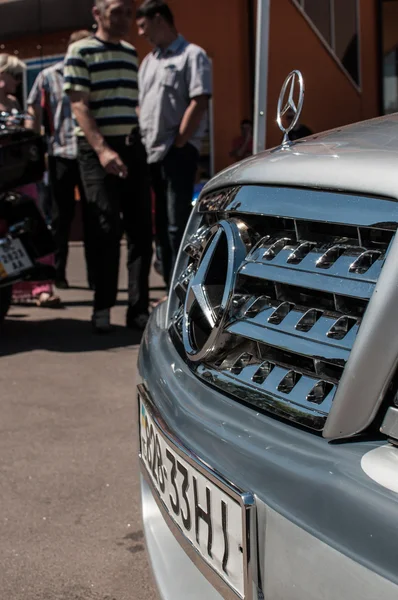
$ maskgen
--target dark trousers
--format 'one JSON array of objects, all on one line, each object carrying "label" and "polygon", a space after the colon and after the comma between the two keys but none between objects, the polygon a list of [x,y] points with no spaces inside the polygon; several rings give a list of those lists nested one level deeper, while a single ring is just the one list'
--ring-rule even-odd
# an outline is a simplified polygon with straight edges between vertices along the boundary
[{"label": "dark trousers", "polygon": [[49,157],[49,173],[52,208],[52,226],[55,244],[55,260],[56,280],[62,280],[66,278],[66,269],[68,254],[68,246],[71,227],[74,218],[76,202],[75,197],[75,188],[78,187],[81,201],[85,254],[88,280],[90,281],[92,277],[93,252],[89,229],[87,225],[87,205],[77,160],[67,159],[60,157]]},{"label": "dark trousers", "polygon": [[43,181],[37,183],[39,198],[39,206],[47,224],[52,226],[52,215],[53,211],[52,206],[52,197],[50,187],[51,186]]},{"label": "dark trousers", "polygon": [[103,310],[115,305],[117,296],[121,238],[124,232],[127,238],[128,300],[133,315],[148,311],[149,299],[149,276],[152,254],[151,205],[149,177],[146,162],[146,154],[143,146],[139,140],[132,146],[127,146],[124,138],[106,138],[108,145],[118,153],[129,171],[126,179],[107,174],[101,165],[97,155],[85,139],[78,139],[78,158],[87,201],[89,227],[92,234],[95,257],[94,279],[95,287],[94,310]]},{"label": "dark trousers", "polygon": [[172,147],[162,161],[150,165],[151,182],[155,197],[155,224],[157,244],[162,265],[162,271],[167,286],[169,286],[174,266],[187,222],[191,212],[195,178],[198,164],[199,154],[196,148],[189,143],[181,148]]}]

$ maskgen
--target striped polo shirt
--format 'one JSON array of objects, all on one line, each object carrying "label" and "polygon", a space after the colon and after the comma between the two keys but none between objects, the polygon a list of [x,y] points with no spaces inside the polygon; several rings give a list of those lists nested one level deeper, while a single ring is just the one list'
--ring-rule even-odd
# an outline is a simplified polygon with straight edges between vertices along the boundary
[{"label": "striped polo shirt", "polygon": [[[64,92],[77,91],[88,93],[90,110],[102,135],[107,136],[127,136],[137,125],[138,121],[136,113],[136,108],[138,104],[138,86],[137,81],[138,63],[137,52],[133,46],[123,41],[117,44],[103,41],[94,36],[74,43],[70,46],[65,60],[64,75]],[[82,130],[77,126],[76,134],[82,136]]]}]

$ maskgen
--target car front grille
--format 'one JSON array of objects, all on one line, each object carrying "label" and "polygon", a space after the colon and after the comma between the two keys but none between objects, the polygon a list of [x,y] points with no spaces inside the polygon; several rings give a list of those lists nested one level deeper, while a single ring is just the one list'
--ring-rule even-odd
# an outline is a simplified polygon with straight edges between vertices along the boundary
[{"label": "car front grille", "polygon": [[254,186],[226,188],[200,198],[193,219],[196,228],[185,241],[176,271],[171,309],[171,334],[195,373],[205,382],[259,410],[265,411],[317,431],[323,429],[366,311],[396,232],[398,220],[398,204],[392,200],[311,190]]}]

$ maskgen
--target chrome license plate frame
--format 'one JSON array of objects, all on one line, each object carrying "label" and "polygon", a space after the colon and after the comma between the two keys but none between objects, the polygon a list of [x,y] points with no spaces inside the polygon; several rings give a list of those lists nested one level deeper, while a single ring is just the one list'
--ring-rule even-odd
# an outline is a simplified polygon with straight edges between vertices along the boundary
[{"label": "chrome license plate frame", "polygon": [[[254,600],[254,591],[257,587],[254,582],[255,572],[256,537],[255,533],[256,521],[254,496],[248,492],[244,492],[227,480],[183,445],[170,430],[159,413],[143,385],[138,385],[139,434],[140,446],[139,456],[141,473],[150,487],[155,500],[167,524],[177,540],[194,563],[216,589],[227,599]],[[181,508],[178,518],[170,507],[170,502],[165,497],[170,489],[170,469],[166,469],[164,457],[160,460],[160,467],[165,475],[164,484],[167,480],[167,491],[162,493],[159,482],[160,476],[158,451],[147,454],[146,445],[148,441],[146,426],[153,426],[153,436],[157,435],[158,445],[168,449],[174,456],[179,469],[188,471],[188,477],[208,482],[206,489],[210,489],[224,501],[229,497],[228,511],[233,505],[235,514],[237,505],[241,514],[241,541],[239,545],[242,561],[242,575],[234,578],[228,577],[228,562],[225,566],[225,574],[220,568],[220,562],[215,565],[203,551],[203,547],[196,543],[193,535],[185,529],[182,518],[184,514]],[[175,501],[178,496],[177,488],[173,494]],[[185,504],[185,516],[187,515],[188,500]],[[224,535],[224,541],[229,538],[228,533]],[[153,448],[157,448],[153,437]],[[215,531],[220,531],[216,523]],[[225,559],[225,546],[223,556]],[[152,436],[150,443],[152,448]],[[236,537],[232,541],[236,543]],[[237,554],[235,547],[235,559]],[[158,458],[154,459],[156,453]],[[209,501],[206,506],[210,506]]]},{"label": "chrome license plate frame", "polygon": [[33,264],[22,242],[17,238],[4,241],[0,245],[0,280],[19,275],[19,274],[32,268]]}]

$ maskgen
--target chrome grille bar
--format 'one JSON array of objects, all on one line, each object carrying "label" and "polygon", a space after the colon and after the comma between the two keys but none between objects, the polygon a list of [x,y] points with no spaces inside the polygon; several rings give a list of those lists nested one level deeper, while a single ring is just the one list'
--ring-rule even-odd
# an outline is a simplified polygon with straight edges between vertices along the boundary
[{"label": "chrome grille bar", "polygon": [[228,327],[228,331],[234,335],[261,343],[263,343],[309,357],[315,357],[320,359],[338,364],[344,365],[348,358],[351,350],[337,345],[332,345],[326,342],[322,344],[310,338],[303,335],[293,335],[284,331],[280,328],[273,328],[260,326],[252,321],[238,321]]},{"label": "chrome grille bar", "polygon": [[303,375],[293,388],[288,393],[284,393],[282,389],[277,389],[288,375],[290,371],[281,367],[274,366],[269,376],[261,383],[257,383],[256,375],[260,365],[250,365],[243,369],[239,376],[235,376],[230,371],[213,369],[202,365],[198,368],[197,373],[204,381],[213,385],[236,397],[255,408],[270,411],[278,416],[285,418],[318,431],[322,430],[331,407],[337,386],[330,384],[326,387],[327,393],[321,402],[306,400],[315,396],[314,389],[319,389],[320,381]]},{"label": "chrome grille bar", "polygon": [[329,276],[342,277],[353,280],[367,281],[373,283],[377,282],[383,263],[385,253],[379,250],[367,250],[363,247],[340,244],[334,244],[327,248],[320,246],[314,242],[305,241],[292,243],[287,237],[276,241],[265,242],[264,239],[257,245],[247,258],[247,261],[262,264],[270,264],[276,266],[294,269],[305,272],[323,272]]},{"label": "chrome grille bar", "polygon": [[[312,309],[303,315],[303,312],[297,309],[293,303],[289,304],[289,311],[283,319],[277,321],[273,320],[273,315],[279,311],[281,307],[289,303],[285,303],[275,309],[270,305],[264,309],[255,314],[251,313],[251,316],[247,316],[247,312],[243,310],[242,316],[228,328],[234,333],[236,333],[236,326],[241,323],[243,327],[249,323],[259,328],[258,336],[264,335],[263,328],[271,329],[277,333],[285,334],[296,337],[301,340],[310,340],[317,344],[328,345],[350,351],[354,342],[359,327],[357,319],[345,316],[341,317],[335,317],[327,316],[320,310]],[[304,329],[300,324],[309,313],[313,315],[316,311],[317,315]]]},{"label": "chrome grille bar", "polygon": [[266,280],[299,287],[323,291],[330,294],[336,294],[369,300],[374,290],[374,284],[349,278],[338,277],[321,272],[303,271],[276,266],[270,263],[267,264],[255,262],[249,262],[244,264],[239,273],[240,275],[261,280]]}]

